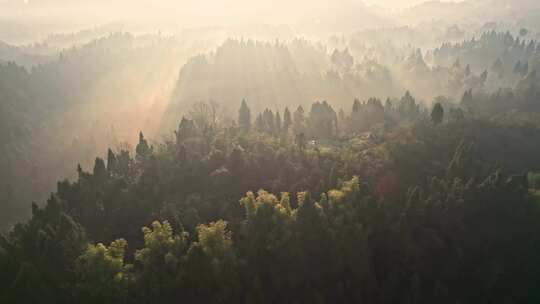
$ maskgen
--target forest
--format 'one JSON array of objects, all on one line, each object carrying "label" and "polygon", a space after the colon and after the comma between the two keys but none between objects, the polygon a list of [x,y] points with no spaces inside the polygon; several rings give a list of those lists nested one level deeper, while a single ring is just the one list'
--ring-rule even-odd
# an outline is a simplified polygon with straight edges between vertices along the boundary
[{"label": "forest", "polygon": [[[462,2],[402,2],[406,9],[386,1],[339,1],[333,4],[277,1],[275,6],[231,1],[224,12],[215,13],[210,4],[202,8],[182,7],[216,23],[204,26],[180,13],[151,11],[162,20],[143,19],[136,4],[119,10],[115,1],[107,13],[125,23],[84,20],[103,3],[62,5],[53,0],[41,3],[1,1],[0,12],[0,276],[0,303],[408,303],[540,303],[540,74],[540,2],[520,0],[466,0]],[[269,13],[257,23],[241,14],[249,7]],[[52,19],[47,23],[26,14],[31,7]],[[295,12],[295,6],[312,5],[314,16]],[[77,22],[67,17],[80,9],[90,14]],[[269,17],[282,12],[283,19],[268,21]]]}]

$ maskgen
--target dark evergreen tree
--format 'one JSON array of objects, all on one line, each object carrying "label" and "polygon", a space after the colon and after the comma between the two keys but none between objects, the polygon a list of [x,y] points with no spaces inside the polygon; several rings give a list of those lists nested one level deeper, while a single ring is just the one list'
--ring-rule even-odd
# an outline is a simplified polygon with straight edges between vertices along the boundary
[{"label": "dark evergreen tree", "polygon": [[241,129],[245,131],[248,131],[251,127],[251,112],[247,104],[245,99],[244,99],[241,104],[239,111],[238,118],[238,124]]},{"label": "dark evergreen tree", "polygon": [[281,134],[282,130],[282,120],[279,111],[276,111],[275,120],[275,130],[276,134]]},{"label": "dark evergreen tree", "polygon": [[100,158],[96,158],[93,170],[93,175],[96,181],[100,181],[100,182],[104,181],[107,177],[107,170],[105,164],[105,162]]},{"label": "dark evergreen tree", "polygon": [[115,154],[109,147],[107,155],[107,171],[109,171],[111,173],[115,173],[117,170],[117,159]]},{"label": "dark evergreen tree", "polygon": [[193,138],[197,136],[197,129],[194,122],[191,120],[187,119],[183,116],[182,118],[177,131],[175,131],[177,145],[181,145],[183,144],[188,140]]},{"label": "dark evergreen tree", "polygon": [[295,134],[297,134],[305,132],[306,124],[305,112],[302,106],[298,106],[298,107],[293,114],[293,129]]},{"label": "dark evergreen tree", "polygon": [[291,113],[288,108],[287,106],[284,111],[283,122],[283,127],[284,131],[288,131],[289,129],[292,125],[292,118]]},{"label": "dark evergreen tree", "polygon": [[145,138],[142,132],[140,132],[139,135],[139,142],[136,147],[136,156],[137,160],[142,161],[146,160],[152,155],[153,151],[153,147],[150,146]]},{"label": "dark evergreen tree", "polygon": [[434,124],[440,124],[443,120],[444,114],[444,110],[441,104],[440,103],[436,103],[433,108],[433,109],[431,113],[431,119]]}]

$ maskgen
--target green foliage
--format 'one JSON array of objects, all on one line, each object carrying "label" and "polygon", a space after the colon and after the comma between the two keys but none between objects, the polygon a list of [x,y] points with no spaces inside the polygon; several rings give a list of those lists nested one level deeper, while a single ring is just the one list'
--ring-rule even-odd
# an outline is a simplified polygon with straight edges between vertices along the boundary
[{"label": "green foliage", "polygon": [[[507,174],[540,169],[537,152],[539,129],[480,117],[476,111],[488,105],[468,91],[465,99],[474,111],[443,122],[442,115],[431,123],[426,112],[409,93],[383,106],[378,98],[354,102],[350,115],[337,115],[328,103],[316,103],[306,118],[300,106],[292,116],[267,109],[257,116],[256,128],[242,130],[240,123],[226,126],[182,119],[174,139],[152,148],[141,132],[135,158],[127,151],[108,151],[107,164],[98,157],[90,173],[78,166],[78,180],[58,182],[57,190],[44,209],[35,208],[31,221],[17,226],[0,242],[0,267],[6,270],[0,276],[0,298],[3,302],[98,303],[362,303],[504,303],[509,302],[534,303],[540,298],[536,286],[540,269],[539,255],[540,241],[534,232],[540,229],[538,195],[526,188],[525,175]],[[534,187],[536,176],[529,173],[529,186]],[[248,189],[266,189],[251,193]]]},{"label": "green foliage", "polygon": [[95,245],[90,244],[82,255],[78,257],[75,263],[75,270],[77,277],[76,294],[75,298],[85,303],[126,303],[128,292],[132,279],[130,271],[132,266],[124,264],[127,243],[124,239],[119,239],[111,243],[109,247],[99,243]]},{"label": "green foliage", "polygon": [[84,229],[62,210],[61,206],[56,197],[52,196],[48,201],[44,209],[40,209],[33,204],[33,218],[27,223],[18,225],[5,236],[0,239],[0,251],[2,255],[2,261],[8,265],[2,273],[0,281],[4,282],[0,290],[0,301],[8,303],[14,302],[25,303],[68,303],[71,292],[70,285],[74,281],[75,275],[73,269],[76,258],[83,252],[86,240]]},{"label": "green foliage", "polygon": [[232,245],[231,235],[230,231],[226,231],[227,224],[224,220],[219,220],[219,221],[210,223],[209,225],[199,225],[197,228],[197,232],[199,243],[204,251],[208,256],[215,257],[222,257],[226,255],[230,252]]},{"label": "green foliage", "polygon": [[168,302],[174,297],[175,291],[175,286],[179,273],[179,269],[182,255],[187,251],[188,247],[186,241],[187,235],[184,233],[180,235],[174,235],[171,225],[167,222],[161,223],[155,220],[150,227],[143,227],[144,241],[144,248],[140,249],[135,252],[135,268],[137,272],[136,277],[136,294],[143,303],[150,300],[162,303]]}]

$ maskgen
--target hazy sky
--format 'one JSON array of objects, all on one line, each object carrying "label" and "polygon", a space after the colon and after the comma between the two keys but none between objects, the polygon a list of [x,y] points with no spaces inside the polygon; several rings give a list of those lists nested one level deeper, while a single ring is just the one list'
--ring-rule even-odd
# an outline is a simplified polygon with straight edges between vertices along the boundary
[{"label": "hazy sky", "polygon": [[[363,0],[366,4],[376,5],[386,7],[395,7],[393,8],[401,7],[405,7],[418,4],[427,1],[425,0]],[[77,1],[63,0],[4,0],[0,0],[0,4],[5,3],[25,3],[29,4],[42,3],[54,3],[61,4],[59,3],[71,4]],[[152,2],[156,3],[163,2],[167,2],[167,0],[157,0]],[[214,1],[202,1],[205,2],[226,2],[224,1],[216,0]],[[192,2],[196,3],[200,1],[178,1],[181,2]],[[444,1],[458,1],[456,0],[441,0]],[[83,3],[87,1],[81,1]],[[271,0],[267,2],[272,2]],[[363,1],[359,0],[357,1]]]},{"label": "hazy sky", "polygon": [[[392,8],[403,8],[419,4],[427,1],[429,0],[364,0],[364,2],[371,5],[375,5]],[[459,0],[440,0],[443,2],[456,2]]]},{"label": "hazy sky", "polygon": [[164,22],[172,20],[177,24],[186,26],[209,25],[224,25],[258,23],[278,24],[309,23],[329,22],[336,23],[353,22],[348,28],[356,28],[365,23],[374,26],[383,26],[378,11],[369,10],[364,4],[393,9],[405,8],[428,0],[90,0],[0,0],[0,18],[5,17],[52,21],[64,20],[64,21],[85,23],[92,22],[96,24],[110,22],[135,20],[143,22]]}]

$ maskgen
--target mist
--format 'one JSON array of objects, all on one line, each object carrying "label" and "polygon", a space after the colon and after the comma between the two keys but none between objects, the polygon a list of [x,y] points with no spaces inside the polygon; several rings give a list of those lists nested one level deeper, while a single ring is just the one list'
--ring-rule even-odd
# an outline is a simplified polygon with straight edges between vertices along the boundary
[{"label": "mist", "polygon": [[399,0],[222,0],[149,0],[127,1],[0,0],[0,283],[0,303],[518,303],[538,303],[539,246],[540,152],[540,4],[537,0],[471,0],[449,1]]}]

